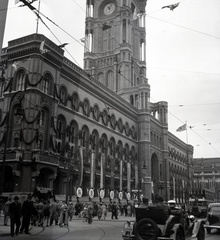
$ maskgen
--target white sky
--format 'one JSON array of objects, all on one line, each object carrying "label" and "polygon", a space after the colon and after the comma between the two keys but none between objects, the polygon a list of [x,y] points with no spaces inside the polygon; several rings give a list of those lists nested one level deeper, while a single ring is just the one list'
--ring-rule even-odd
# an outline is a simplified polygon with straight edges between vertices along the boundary
[{"label": "white sky", "polygon": [[[148,0],[146,11],[147,53],[147,75],[151,89],[151,102],[163,101],[167,101],[169,106],[169,131],[181,139],[186,142],[188,137],[188,143],[194,146],[194,157],[199,158],[220,157],[220,40],[220,0],[182,0],[177,8],[172,12],[168,8],[160,9],[164,6],[179,2],[174,0]],[[41,33],[48,37],[57,44],[59,44],[58,40],[63,43],[66,42],[70,44],[65,47],[71,55],[66,52],[66,57],[82,67],[84,49],[80,39],[84,37],[85,27],[85,18],[86,0],[67,0],[63,1],[47,0],[41,0],[41,7],[40,11],[57,24],[59,28],[54,25],[42,16],[42,18],[51,30],[51,33],[40,21],[38,33]],[[17,7],[21,4],[14,5],[15,0],[9,0],[9,7],[5,32],[3,47],[6,47],[8,41],[36,32],[36,16],[26,7]],[[187,122],[188,126],[194,126],[193,128],[183,132],[176,132],[177,128]],[[38,0],[33,6],[38,7]]]}]

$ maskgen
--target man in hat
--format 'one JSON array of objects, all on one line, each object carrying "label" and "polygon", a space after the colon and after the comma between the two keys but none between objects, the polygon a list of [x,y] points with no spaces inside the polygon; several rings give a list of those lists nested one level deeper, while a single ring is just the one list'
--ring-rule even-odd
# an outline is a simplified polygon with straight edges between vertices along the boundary
[{"label": "man in hat", "polygon": [[23,230],[25,230],[25,234],[30,234],[29,231],[30,220],[33,213],[33,202],[31,201],[32,197],[31,193],[29,193],[26,201],[24,201],[22,208],[22,214],[23,218],[22,221],[22,225],[20,229],[20,233],[23,233]]},{"label": "man in hat", "polygon": [[168,205],[164,204],[164,201],[162,196],[158,196],[156,199],[156,203],[155,206],[160,209],[163,209],[164,215],[166,216],[166,220],[169,216],[169,209]]},{"label": "man in hat", "polygon": [[142,202],[139,207],[142,208],[147,208],[148,206],[148,202],[149,202],[147,197],[143,196],[142,201]]},{"label": "man in hat", "polygon": [[[14,202],[12,202],[9,206],[9,211],[11,226],[10,228],[11,236],[14,237],[14,233],[17,235],[18,235],[20,226],[21,210],[21,204],[18,202],[19,198],[20,197],[16,196],[14,198]],[[14,232],[14,228],[15,224],[16,226],[15,232]]]},{"label": "man in hat", "polygon": [[111,216],[112,220],[114,216],[116,220],[117,218],[118,220],[117,213],[117,206],[114,200],[112,207],[112,218]]}]

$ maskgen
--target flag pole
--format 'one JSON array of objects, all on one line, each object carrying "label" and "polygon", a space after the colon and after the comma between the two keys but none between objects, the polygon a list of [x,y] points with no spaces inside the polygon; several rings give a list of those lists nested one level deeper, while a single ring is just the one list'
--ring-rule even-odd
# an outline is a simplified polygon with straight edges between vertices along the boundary
[{"label": "flag pole", "polygon": [[189,168],[189,164],[188,149],[188,135],[187,124],[187,120],[186,122],[186,153],[187,157],[186,155],[187,159],[187,196],[184,197],[188,198],[184,200],[187,202],[189,201],[189,197],[190,189],[189,191],[190,183]]},{"label": "flag pole", "polygon": [[39,0],[38,7],[38,13],[37,17],[38,15],[37,19],[36,32],[37,33],[38,33],[39,21],[39,16],[40,8],[41,0]]}]

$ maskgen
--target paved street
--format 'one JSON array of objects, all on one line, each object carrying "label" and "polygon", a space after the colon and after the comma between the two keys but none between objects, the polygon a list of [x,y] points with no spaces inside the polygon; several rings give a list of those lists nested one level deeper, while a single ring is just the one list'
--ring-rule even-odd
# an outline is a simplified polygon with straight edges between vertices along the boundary
[{"label": "paved street", "polygon": [[[98,220],[96,216],[91,225],[85,222],[81,219],[75,217],[70,223],[69,221],[69,227],[60,227],[55,225],[48,227],[40,227],[34,226],[30,231],[31,235],[22,234],[13,238],[20,239],[43,240],[74,240],[72,239],[81,240],[122,240],[121,233],[124,224],[127,220],[131,220],[135,218],[129,217],[119,216],[119,219],[111,219],[111,213],[108,213],[106,220]],[[2,238],[4,240],[13,239],[10,235],[10,226],[4,226],[3,221],[3,215],[0,218],[0,239]]]},{"label": "paved street", "polygon": [[[20,235],[13,238],[10,235],[10,226],[3,226],[3,216],[0,217],[0,239],[6,240],[13,239],[18,239],[41,240],[122,240],[122,234],[121,232],[123,228],[123,224],[128,220],[135,219],[131,217],[120,216],[118,220],[111,219],[111,213],[108,213],[107,219],[105,221],[99,220],[95,217],[91,225],[85,222],[81,219],[75,217],[70,223],[69,221],[69,227],[60,227],[55,225],[48,227],[33,227],[30,231],[31,235],[20,234]],[[213,229],[211,234],[206,234],[206,240],[220,240],[220,233]]]}]

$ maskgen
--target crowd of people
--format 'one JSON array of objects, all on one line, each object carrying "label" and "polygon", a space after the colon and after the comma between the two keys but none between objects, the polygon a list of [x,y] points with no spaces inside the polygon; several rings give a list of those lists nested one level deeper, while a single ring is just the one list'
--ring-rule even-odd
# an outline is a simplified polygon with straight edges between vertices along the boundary
[{"label": "crowd of people", "polygon": [[134,216],[134,204],[127,203],[122,204],[114,202],[108,204],[103,202],[96,203],[91,201],[83,203],[79,201],[75,204],[70,201],[68,203],[64,201],[57,201],[54,199],[47,200],[35,198],[33,198],[32,194],[28,194],[27,199],[21,204],[17,195],[12,199],[8,197],[8,201],[4,205],[4,225],[7,226],[10,218],[10,230],[11,236],[22,234],[30,234],[29,230],[30,226],[48,227],[54,224],[61,227],[68,226],[68,222],[72,220],[74,215],[78,218],[82,218],[84,222],[91,224],[95,216],[100,220],[106,220],[107,213],[111,214],[111,219],[117,219],[121,216]]}]

